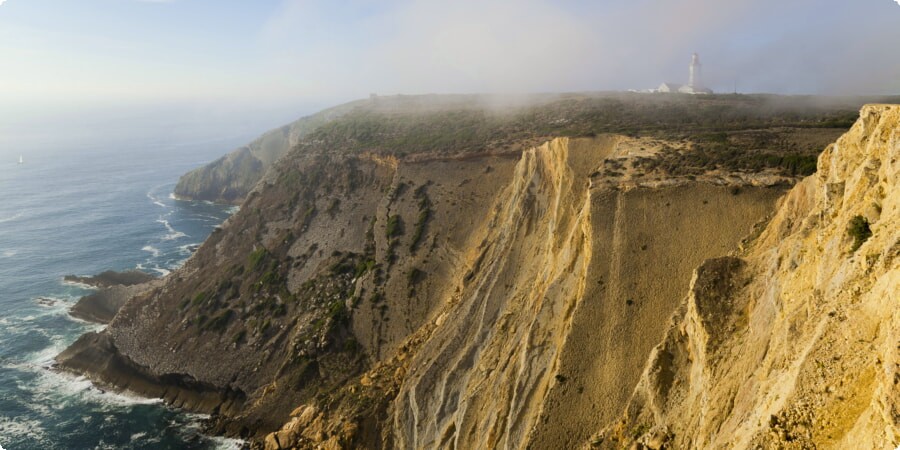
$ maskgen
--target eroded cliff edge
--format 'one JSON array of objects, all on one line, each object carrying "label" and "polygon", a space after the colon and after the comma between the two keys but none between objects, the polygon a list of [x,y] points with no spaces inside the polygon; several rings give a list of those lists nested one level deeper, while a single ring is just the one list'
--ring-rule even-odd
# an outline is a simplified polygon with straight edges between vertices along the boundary
[{"label": "eroded cliff edge", "polygon": [[292,148],[303,138],[318,127],[340,116],[360,102],[353,102],[325,110],[269,131],[246,145],[236,149],[216,160],[182,175],[174,189],[174,194],[177,198],[185,200],[199,200],[238,205],[242,203],[248,194],[272,165]]},{"label": "eroded cliff edge", "polygon": [[[662,344],[655,348],[622,421],[595,436],[590,445],[618,449],[636,442],[651,448],[895,448],[900,442],[900,233],[900,105],[869,105],[853,128],[820,156],[818,173],[804,180],[782,200],[776,216],[757,240],[737,256],[706,261],[695,271],[689,294],[678,310]],[[851,223],[867,223],[866,227],[851,227]]]},{"label": "eroded cliff edge", "polygon": [[[86,373],[100,381],[166,399],[178,406],[221,414],[222,430],[237,435],[279,429],[298,405],[312,405],[352,419],[355,432],[342,434],[345,445],[426,447],[451,438],[460,446],[522,445],[534,439],[583,440],[604,417],[585,415],[586,424],[576,424],[553,411],[571,404],[583,411],[607,411],[605,401],[624,402],[633,385],[595,383],[595,370],[606,370],[612,380],[632,372],[635,384],[642,364],[687,286],[691,269],[704,259],[730,250],[764,218],[783,191],[780,185],[754,187],[753,182],[770,180],[715,175],[662,181],[631,168],[655,141],[607,135],[594,138],[557,139],[519,154],[404,161],[370,155],[344,156],[306,153],[276,166],[233,218],[157,290],[127,303],[104,332],[85,336],[59,357],[61,367]],[[602,174],[610,160],[621,168],[618,177]],[[504,422],[480,424],[489,415]],[[481,397],[486,388],[498,395]]]},{"label": "eroded cliff edge", "polygon": [[517,96],[466,95],[378,96],[333,107],[266,133],[251,143],[181,177],[174,192],[178,198],[240,204],[266,172],[280,158],[298,147],[314,152],[326,149],[332,153],[365,152],[424,157],[469,154],[528,148],[558,136],[578,136],[611,133],[659,137],[676,140],[691,136],[700,149],[684,160],[678,153],[659,159],[660,164],[681,175],[706,170],[719,163],[732,170],[739,168],[755,170],[779,166],[787,175],[806,174],[815,166],[809,151],[817,153],[851,124],[860,103],[858,99],[817,99],[805,97],[749,96],[648,96],[633,94],[603,93]]},{"label": "eroded cliff edge", "polygon": [[681,307],[695,268],[708,259],[728,254],[767,220],[792,179],[772,170],[735,170],[715,165],[680,174],[657,169],[676,155],[691,155],[691,143],[603,134],[592,137],[554,139],[531,148],[449,154],[388,155],[381,152],[337,152],[333,146],[300,146],[271,167],[236,214],[160,287],[127,303],[104,332],[85,336],[59,357],[61,367],[85,373],[98,381],[166,399],[189,409],[217,413],[216,431],[253,438],[256,444],[276,448],[331,446],[381,448],[573,447],[591,442],[593,432],[614,426],[629,403],[654,347],[666,338],[669,320]]}]

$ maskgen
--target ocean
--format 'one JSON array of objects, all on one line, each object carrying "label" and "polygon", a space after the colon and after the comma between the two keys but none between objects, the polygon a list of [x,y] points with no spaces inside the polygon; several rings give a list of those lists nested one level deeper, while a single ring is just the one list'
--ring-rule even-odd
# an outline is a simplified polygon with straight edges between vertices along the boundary
[{"label": "ocean", "polygon": [[[194,449],[239,448],[242,442],[202,435],[200,427],[201,416],[170,408],[158,401],[99,389],[83,378],[50,370],[53,358],[83,333],[103,327],[70,318],[67,310],[90,289],[62,282],[65,274],[92,275],[107,270],[139,269],[161,276],[180,266],[217,225],[234,212],[234,207],[176,200],[170,195],[179,176],[250,140],[243,136],[211,141],[179,142],[152,141],[50,148],[39,151],[26,148],[0,152],[0,260],[0,446],[6,450],[41,449]],[[18,154],[23,154],[24,164],[18,164]]]}]

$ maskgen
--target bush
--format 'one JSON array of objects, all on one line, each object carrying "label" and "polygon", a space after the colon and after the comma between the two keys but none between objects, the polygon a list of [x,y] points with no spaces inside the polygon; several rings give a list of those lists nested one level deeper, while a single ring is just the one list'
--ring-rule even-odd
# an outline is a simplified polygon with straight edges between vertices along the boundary
[{"label": "bush", "polygon": [[855,252],[862,244],[872,236],[869,220],[862,216],[858,215],[851,219],[847,231],[848,235],[854,240],[853,244],[851,248],[851,252]]},{"label": "bush", "polygon": [[426,225],[431,215],[431,212],[426,203],[425,207],[420,210],[419,215],[417,220],[412,238],[410,245],[410,250],[413,251],[416,249],[421,240],[424,235]]},{"label": "bush", "polygon": [[399,215],[391,215],[388,219],[386,226],[386,237],[390,239],[401,234],[402,234],[402,221]]},{"label": "bush", "polygon": [[220,332],[224,330],[233,317],[234,313],[233,311],[229,309],[222,312],[208,322],[201,326],[202,329]]},{"label": "bush", "polygon": [[356,265],[354,278],[358,278],[368,272],[374,269],[376,265],[375,261],[371,259],[365,261],[361,261]]},{"label": "bush", "polygon": [[192,307],[193,306],[197,306],[201,304],[205,301],[206,297],[206,293],[204,292],[199,292],[201,293],[197,293],[191,302]]},{"label": "bush", "polygon": [[251,253],[249,257],[249,265],[252,270],[259,268],[265,258],[267,254],[267,250],[263,247],[261,247]]},{"label": "bush", "polygon": [[346,308],[344,301],[339,300],[332,303],[329,307],[328,316],[336,322],[343,323],[349,320],[349,313]]},{"label": "bush", "polygon": [[425,272],[417,268],[414,268],[408,272],[407,276],[407,280],[408,284],[412,286],[417,284],[425,278],[426,274]]}]

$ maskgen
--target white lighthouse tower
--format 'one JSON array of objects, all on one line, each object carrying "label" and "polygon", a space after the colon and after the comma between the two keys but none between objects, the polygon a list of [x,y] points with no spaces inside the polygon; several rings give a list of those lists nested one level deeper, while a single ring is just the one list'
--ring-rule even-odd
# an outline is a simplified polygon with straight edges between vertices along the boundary
[{"label": "white lighthouse tower", "polygon": [[693,53],[691,63],[689,69],[689,80],[688,84],[679,88],[677,92],[692,94],[712,94],[711,90],[704,87],[702,80],[702,65],[700,62],[698,53]]},{"label": "white lighthouse tower", "polygon": [[712,94],[713,91],[703,86],[702,77],[702,66],[699,60],[699,54],[693,53],[690,67],[689,68],[689,81],[687,85],[683,85],[675,83],[662,83],[659,88],[651,92],[668,93],[676,93],[674,92],[689,94]]},{"label": "white lighthouse tower", "polygon": [[689,81],[688,86],[693,89],[702,88],[702,84],[701,77],[702,66],[699,61],[699,56],[697,53],[693,53],[690,68]]}]

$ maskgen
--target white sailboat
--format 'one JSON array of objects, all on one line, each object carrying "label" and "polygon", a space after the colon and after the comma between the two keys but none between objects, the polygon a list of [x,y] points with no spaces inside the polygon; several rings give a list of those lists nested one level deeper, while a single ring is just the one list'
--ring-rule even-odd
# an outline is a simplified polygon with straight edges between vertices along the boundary
[{"label": "white sailboat", "polygon": [[22,155],[20,155],[18,160],[18,164],[24,164],[24,160]]}]

